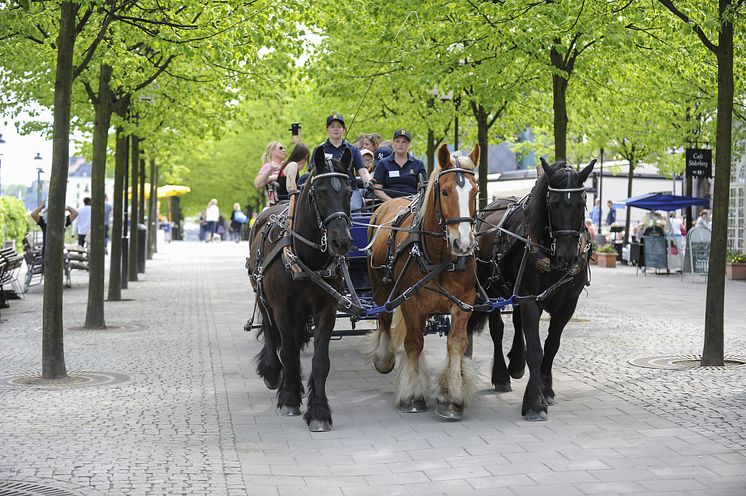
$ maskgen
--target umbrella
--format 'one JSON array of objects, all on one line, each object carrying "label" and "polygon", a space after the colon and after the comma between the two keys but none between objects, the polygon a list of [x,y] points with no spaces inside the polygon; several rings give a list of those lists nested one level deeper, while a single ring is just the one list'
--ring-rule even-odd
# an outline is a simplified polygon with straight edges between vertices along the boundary
[{"label": "umbrella", "polygon": [[697,198],[686,196],[679,196],[666,193],[649,193],[639,196],[625,199],[618,202],[627,206],[650,210],[673,211],[697,205],[700,206],[709,207],[709,199]]},{"label": "umbrella", "polygon": [[181,196],[191,191],[191,188],[187,186],[177,185],[165,185],[157,188],[157,194],[159,198],[165,198],[175,196]]}]

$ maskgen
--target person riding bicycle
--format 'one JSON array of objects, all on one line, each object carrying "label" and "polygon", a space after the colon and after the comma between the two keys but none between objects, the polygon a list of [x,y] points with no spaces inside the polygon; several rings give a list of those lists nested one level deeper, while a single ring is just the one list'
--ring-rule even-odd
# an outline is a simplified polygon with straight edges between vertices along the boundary
[{"label": "person riding bicycle", "polygon": [[374,193],[379,199],[384,201],[403,196],[416,195],[419,185],[427,181],[427,172],[424,163],[410,154],[411,134],[405,129],[397,129],[393,136],[393,145],[394,153],[378,162],[374,172]]}]

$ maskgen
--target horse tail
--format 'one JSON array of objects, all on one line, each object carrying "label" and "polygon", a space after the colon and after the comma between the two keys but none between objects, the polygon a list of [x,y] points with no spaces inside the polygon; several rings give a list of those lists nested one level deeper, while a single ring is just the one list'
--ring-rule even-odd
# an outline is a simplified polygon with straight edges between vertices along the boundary
[{"label": "horse tail", "polygon": [[488,318],[489,314],[484,312],[478,312],[474,311],[476,312],[472,312],[467,324],[467,331],[470,335],[474,333],[480,333],[484,330],[485,324]]}]

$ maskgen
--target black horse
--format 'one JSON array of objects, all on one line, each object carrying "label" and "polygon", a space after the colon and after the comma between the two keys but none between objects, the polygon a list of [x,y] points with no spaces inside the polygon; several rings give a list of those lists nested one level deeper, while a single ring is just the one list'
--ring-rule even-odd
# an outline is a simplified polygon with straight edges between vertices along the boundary
[{"label": "black horse", "polygon": [[297,199],[293,213],[288,213],[289,206],[278,205],[265,210],[257,219],[250,235],[251,252],[247,264],[261,314],[264,348],[256,355],[257,371],[269,389],[278,389],[277,404],[282,416],[299,416],[303,392],[300,358],[300,352],[308,340],[308,323],[312,321],[315,327],[312,369],[308,382],[307,410],[304,417],[311,431],[319,432],[331,430],[332,418],[325,390],[327,377],[330,369],[329,344],[335,321],[337,301],[324,287],[340,291],[342,284],[342,276],[338,266],[340,258],[346,255],[352,244],[350,229],[350,204],[351,188],[349,174],[352,153],[346,149],[341,159],[326,160],[322,147],[314,151],[314,168]]},{"label": "black horse", "polygon": [[[522,414],[527,420],[547,420],[547,406],[554,402],[555,395],[552,385],[552,364],[559,347],[562,332],[574,313],[580,293],[589,281],[590,237],[584,225],[586,198],[583,184],[593,169],[595,159],[579,173],[563,162],[550,166],[542,157],[540,175],[529,196],[520,201],[513,199],[498,200],[487,206],[478,217],[478,277],[490,297],[514,298],[513,324],[516,331],[509,355],[510,363],[507,367],[502,350],[504,324],[498,311],[489,314],[489,327],[494,346],[492,381],[496,391],[511,391],[510,378],[521,378],[528,361],[530,377],[523,399]],[[551,315],[547,339],[542,352],[539,331],[539,318],[545,310]],[[470,332],[482,326],[488,314],[474,313],[470,321]]]}]

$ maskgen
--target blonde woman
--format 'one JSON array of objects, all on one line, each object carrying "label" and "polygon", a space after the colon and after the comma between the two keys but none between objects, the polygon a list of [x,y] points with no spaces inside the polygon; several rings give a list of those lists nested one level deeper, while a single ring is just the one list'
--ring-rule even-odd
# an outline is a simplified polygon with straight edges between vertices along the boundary
[{"label": "blonde woman", "polygon": [[282,163],[285,159],[286,150],[283,144],[278,141],[272,141],[267,146],[261,158],[263,164],[259,171],[253,185],[258,189],[267,188],[270,204],[275,204],[274,192],[271,186],[273,182],[277,180]]}]

